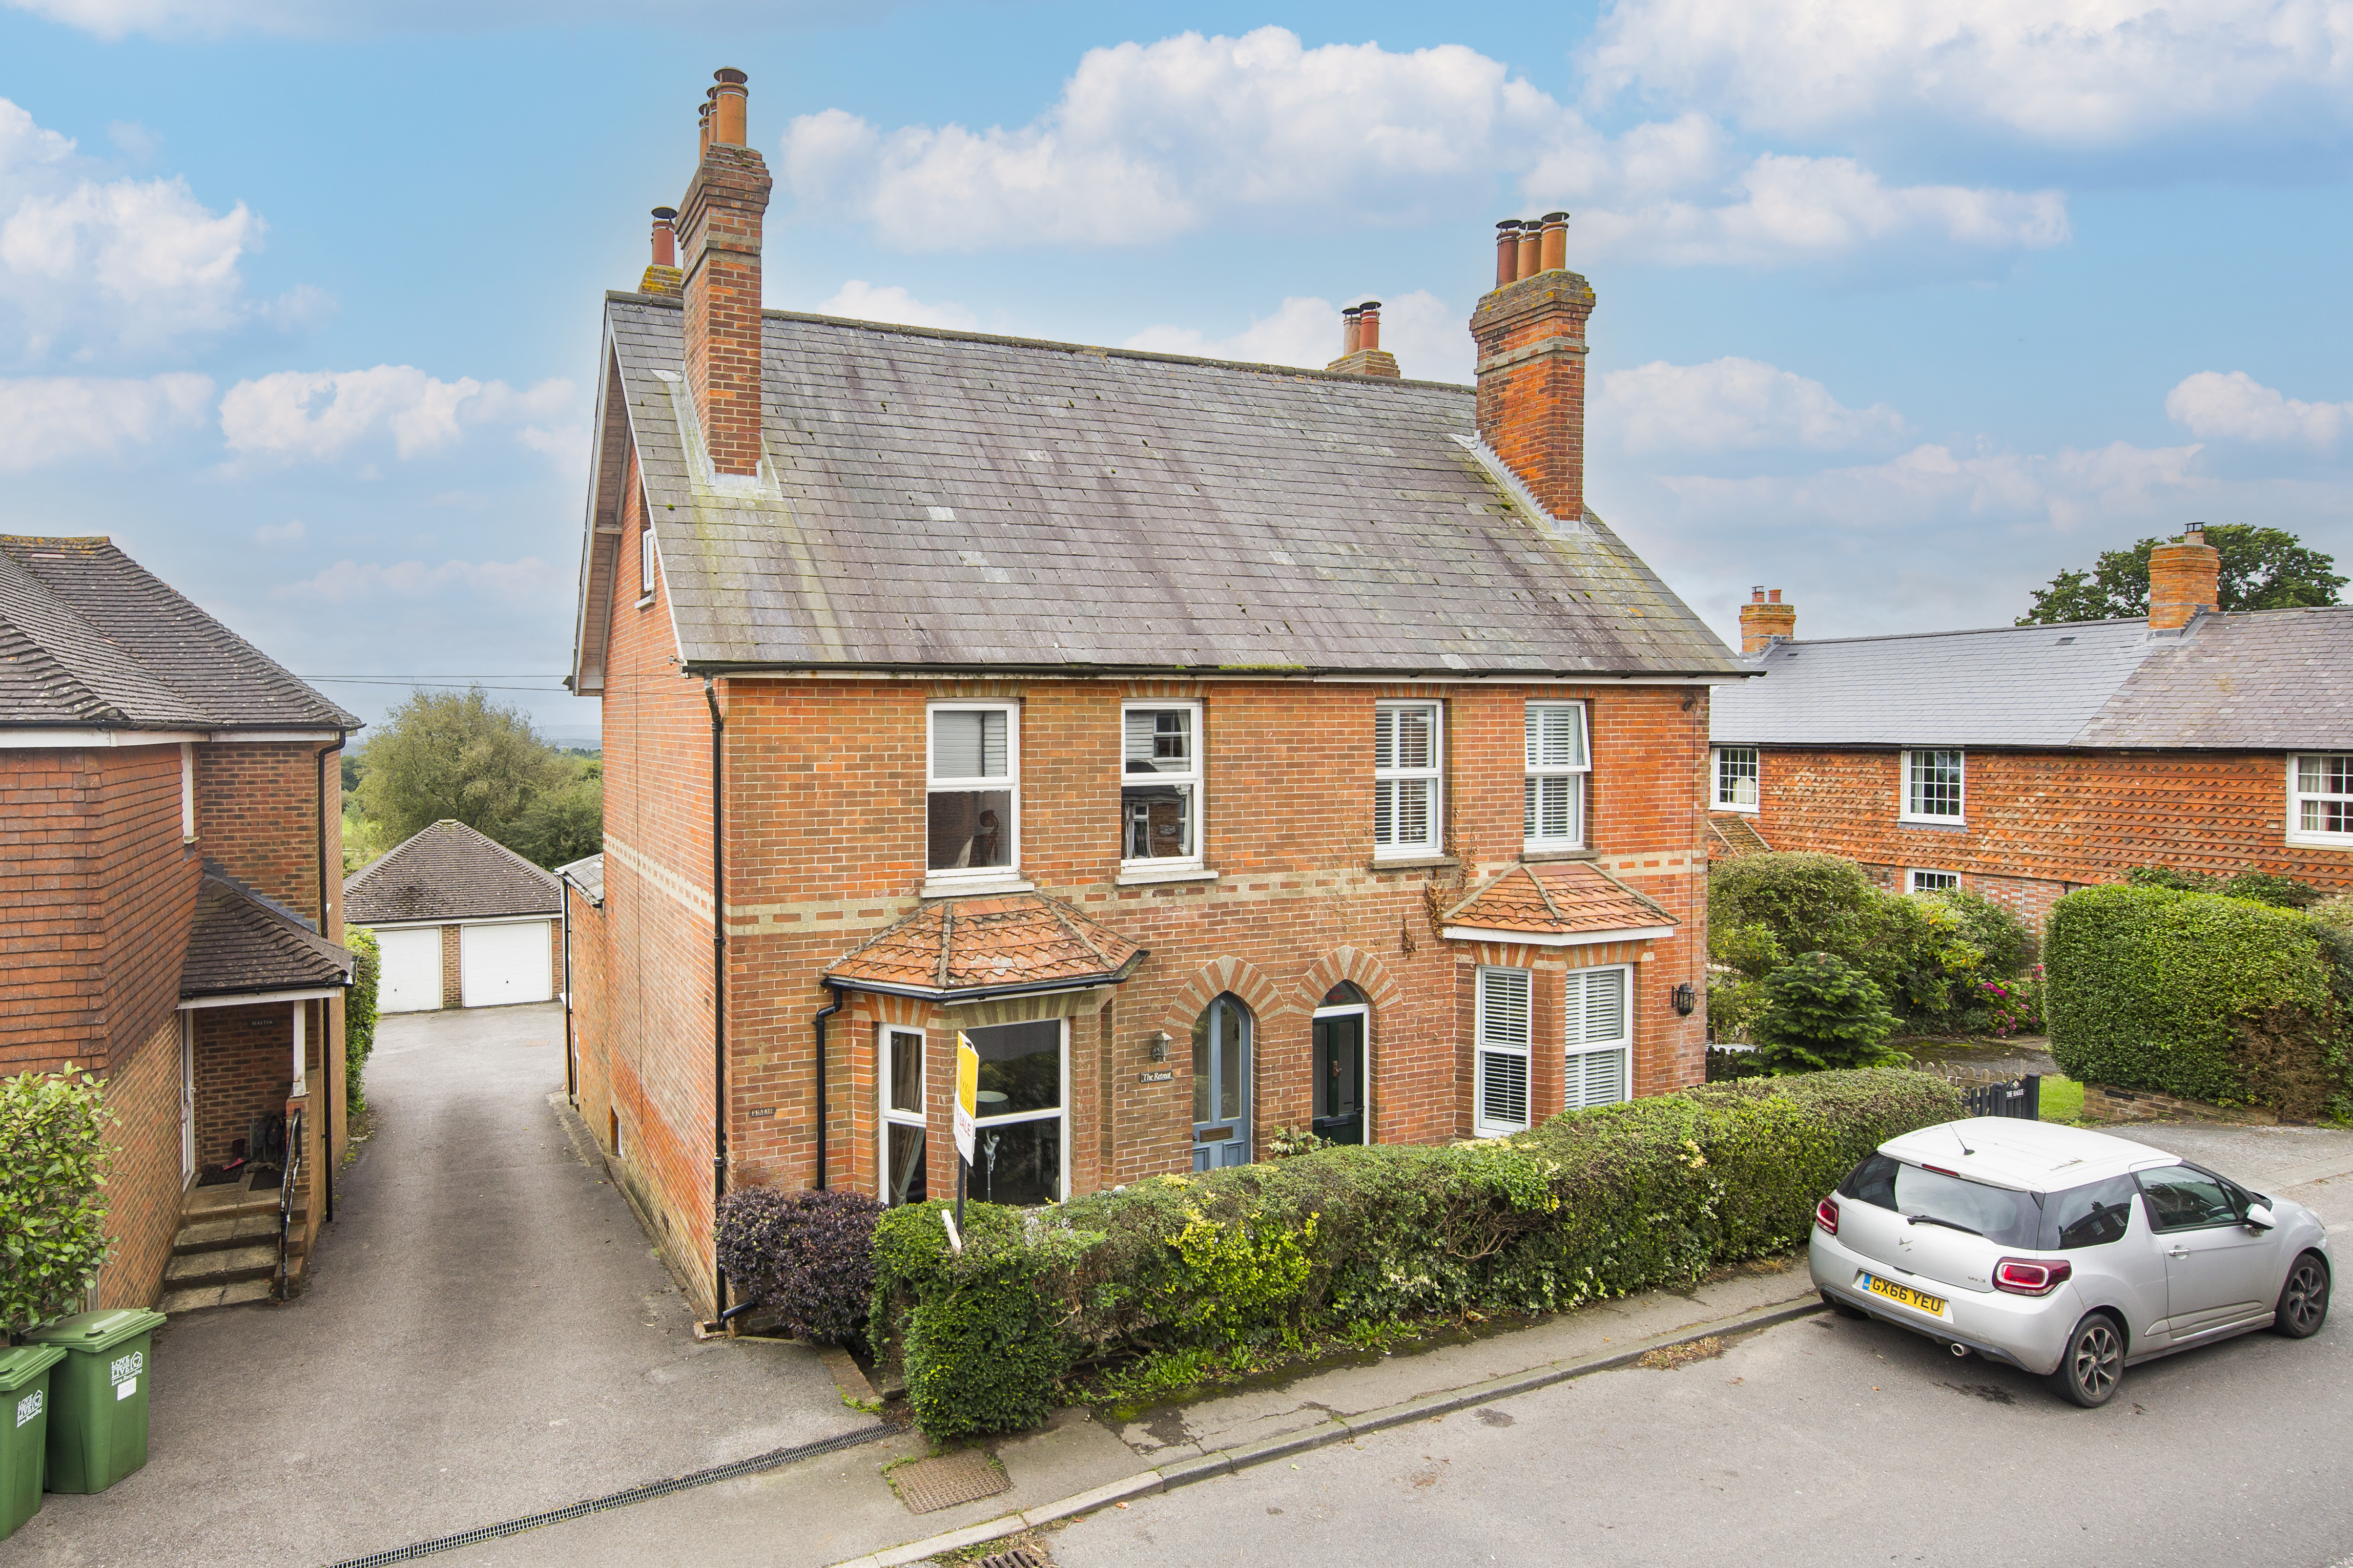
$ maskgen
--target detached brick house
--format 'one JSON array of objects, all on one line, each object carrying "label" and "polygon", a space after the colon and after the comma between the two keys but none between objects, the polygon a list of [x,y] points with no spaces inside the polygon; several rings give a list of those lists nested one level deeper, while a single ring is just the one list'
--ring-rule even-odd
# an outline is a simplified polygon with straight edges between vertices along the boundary
[{"label": "detached brick house", "polygon": [[1583,335],[1593,291],[1565,266],[1565,215],[1507,229],[1472,328],[1482,353],[1477,389],[1402,379],[1364,313],[1351,320],[1339,369],[1321,373],[759,310],[765,164],[745,141],[742,77],[724,72],[681,208],[656,210],[655,259],[638,292],[608,294],[573,686],[604,704],[605,851],[570,907],[578,1103],[681,1271],[713,1305],[711,1223],[717,1194],[742,1184],[857,1187],[896,1204],[952,1191],[951,1053],[961,1030],[983,1058],[974,1196],[1019,1204],[1259,1157],[1278,1129],[1309,1126],[1339,1141],[1426,1142],[1513,1131],[1564,1108],[1683,1087],[1704,1077],[1704,764],[1709,689],[1744,668],[1582,502]]},{"label": "detached brick house", "polygon": [[1718,856],[1756,848],[1822,851],[1858,860],[1899,891],[1965,887],[1983,891],[2036,923],[2063,893],[2153,863],[2223,875],[2252,868],[2333,889],[2353,889],[2353,606],[2216,614],[2219,554],[2196,531],[2154,552],[2148,618],[1821,641],[1797,640],[1794,606],[1759,588],[1742,610],[1745,651],[1766,678],[1722,693],[1713,710],[1712,803]]},{"label": "detached brick house", "polygon": [[[247,1199],[241,1176],[202,1187],[200,1178],[249,1153],[263,1119],[301,1117],[309,1193],[294,1240],[296,1266],[332,1195],[328,1172],[342,1132],[344,997],[353,973],[326,871],[341,865],[339,749],[359,721],[279,667],[100,538],[0,538],[0,1072],[85,1070],[101,1077],[112,1115],[109,1228],[116,1251],[98,1280],[100,1304],[190,1307],[266,1294],[277,1268],[277,1180]],[[185,1208],[205,1211],[179,1254]]]}]

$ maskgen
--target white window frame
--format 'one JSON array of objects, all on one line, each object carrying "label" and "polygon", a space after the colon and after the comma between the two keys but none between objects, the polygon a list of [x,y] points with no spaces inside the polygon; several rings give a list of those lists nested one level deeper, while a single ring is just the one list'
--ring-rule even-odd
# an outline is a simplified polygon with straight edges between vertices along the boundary
[{"label": "white window frame", "polygon": [[[1960,873],[1931,868],[1907,868],[1905,891],[1911,894],[1960,890]],[[1950,879],[1949,883],[1922,884],[1925,878]]]},{"label": "white window frame", "polygon": [[[877,1196],[885,1207],[892,1205],[891,1172],[891,1131],[893,1126],[912,1128],[928,1138],[928,1035],[922,1027],[883,1023],[876,1025],[877,1107],[878,1111]],[[917,1111],[898,1110],[891,1105],[892,1034],[913,1036],[917,1055]],[[927,1187],[932,1180],[926,1158]]]},{"label": "white window frame", "polygon": [[659,570],[658,556],[653,528],[650,518],[641,521],[639,531],[639,593],[637,603],[642,606],[654,597]]},{"label": "white window frame", "polygon": [[[1635,1006],[1635,968],[1630,964],[1588,966],[1568,970],[1564,989],[1564,1040],[1565,1049],[1564,1105],[1568,1110],[1622,1101],[1632,1098],[1631,1066]],[[1588,1012],[1592,982],[1602,975],[1617,975],[1620,1006],[1617,1030],[1607,1034],[1597,1033]],[[1615,1054],[1619,1093],[1615,1099],[1588,1098],[1588,1058]]]},{"label": "white window frame", "polygon": [[[1021,867],[1020,705],[1017,700],[937,701],[927,704],[923,752],[925,768],[924,858],[926,889],[965,886],[986,886],[1019,881]],[[1007,864],[998,867],[930,868],[930,828],[929,796],[935,792],[1004,791],[1010,795]],[[1007,774],[1003,777],[944,778],[932,773],[935,756],[935,717],[942,712],[994,711],[1007,715]]]},{"label": "white window frame", "polygon": [[1122,702],[1118,740],[1119,788],[1124,792],[1132,777],[1141,780],[1148,775],[1129,775],[1124,770],[1127,716],[1132,712],[1187,711],[1190,719],[1191,770],[1183,773],[1157,772],[1148,776],[1155,782],[1190,787],[1191,852],[1185,856],[1131,858],[1127,856],[1129,825],[1123,794],[1120,810],[1120,837],[1121,871],[1130,873],[1198,871],[1205,867],[1206,837],[1205,743],[1202,704],[1198,700],[1138,700]]},{"label": "white window frame", "polygon": [[[1532,851],[1578,849],[1584,848],[1588,795],[1586,781],[1591,771],[1591,736],[1588,707],[1583,701],[1531,701],[1525,704],[1524,718],[1524,848]],[[1545,836],[1541,808],[1531,810],[1530,790],[1541,788],[1542,781],[1567,780],[1574,784],[1574,801],[1570,815],[1571,830],[1566,836]],[[1572,712],[1576,715],[1577,761],[1572,763],[1546,763],[1541,759],[1543,715],[1557,711]],[[1533,816],[1535,832],[1527,832]]]},{"label": "white window frame", "polygon": [[[1966,752],[1963,748],[1943,747],[1903,751],[1899,754],[1899,821],[1936,826],[1965,826],[1967,821],[1968,792]],[[1961,794],[1958,811],[1949,815],[1923,812],[1915,809],[1915,759],[1947,755],[1956,758]]]},{"label": "white window frame", "polygon": [[[1049,1020],[1058,1025],[1060,1085],[1056,1110],[1018,1112],[997,1117],[976,1117],[975,1160],[981,1155],[978,1135],[992,1128],[1057,1119],[1061,1126],[1058,1144],[1058,1184],[1060,1190],[1053,1204],[1067,1202],[1071,1194],[1071,1019],[1063,1017]],[[962,1032],[999,1026],[976,1025]]]},{"label": "white window frame", "polygon": [[[1377,701],[1374,781],[1376,801],[1374,859],[1430,859],[1443,854],[1444,830],[1444,704],[1434,698]],[[1429,786],[1429,807],[1425,837],[1383,844],[1377,839],[1378,797],[1382,785],[1425,780]],[[1428,710],[1430,725],[1430,754],[1428,767],[1409,768],[1393,765],[1384,767],[1379,764],[1379,730],[1386,721],[1383,716],[1414,709]],[[1396,826],[1395,809],[1392,805],[1392,830]]]},{"label": "white window frame", "polygon": [[[1759,812],[1761,805],[1761,751],[1756,746],[1714,747],[1711,755],[1711,809],[1750,814]],[[1751,797],[1746,803],[1726,798],[1726,762],[1745,756],[1748,771],[1746,779]]]},{"label": "white window frame", "polygon": [[[1529,969],[1482,965],[1477,971],[1474,1015],[1473,1133],[1480,1138],[1505,1136],[1527,1130],[1532,1124],[1533,1100],[1532,1066],[1532,1026],[1534,1005],[1534,973]],[[1518,1121],[1490,1118],[1487,1113],[1487,1090],[1491,1059],[1517,1059],[1523,1115]],[[1515,1043],[1508,1029],[1490,1032],[1488,1009],[1491,991],[1501,993],[1515,984],[1520,993],[1521,1016]]]},{"label": "white window frame", "polygon": [[[2304,805],[2336,801],[2353,801],[2353,797],[2326,792],[2303,790],[2299,765],[2306,762],[2344,757],[2353,768],[2353,754],[2338,752],[2290,753],[2286,772],[2287,808],[2285,840],[2289,844],[2312,847],[2353,848],[2353,833],[2305,828],[2302,825]],[[2353,804],[2348,804],[2348,813],[2353,813]]]}]

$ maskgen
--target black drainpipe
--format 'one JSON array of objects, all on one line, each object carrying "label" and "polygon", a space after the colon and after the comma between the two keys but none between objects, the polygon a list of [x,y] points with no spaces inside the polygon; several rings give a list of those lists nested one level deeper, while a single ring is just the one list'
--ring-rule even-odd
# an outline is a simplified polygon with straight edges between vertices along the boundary
[{"label": "black drainpipe", "polygon": [[713,1014],[713,1232],[714,1310],[720,1321],[725,1321],[727,1284],[719,1252],[719,1207],[726,1190],[727,1130],[725,1009],[724,984],[726,955],[723,909],[723,717],[716,702],[713,679],[706,676],[702,688],[711,714],[712,838],[712,892],[713,906],[712,1010]]},{"label": "black drainpipe", "polygon": [[[323,766],[327,756],[342,752],[347,732],[338,729],[334,742],[320,750],[314,758],[317,801],[315,842],[320,907],[318,935],[325,939],[329,910],[329,889],[325,832],[326,823]],[[324,1221],[331,1224],[334,1218],[333,1148],[334,1114],[332,1095],[322,1096],[321,1127],[322,1149],[321,1163]],[[331,1005],[322,1002],[320,1032],[323,1070],[323,1047],[328,1032],[323,1026],[331,1015]]]},{"label": "black drainpipe", "polygon": [[828,1126],[827,1083],[828,1021],[844,1006],[844,993],[838,984],[828,980],[824,983],[831,1001],[816,1014],[813,1020],[815,1036],[815,1115],[817,1129],[815,1185],[818,1191],[828,1188]]},{"label": "black drainpipe", "polygon": [[573,968],[571,955],[572,918],[570,898],[574,886],[567,876],[559,876],[560,910],[563,924],[562,951],[564,982],[565,1044],[568,1102],[577,1108],[576,1068],[573,1014]]}]

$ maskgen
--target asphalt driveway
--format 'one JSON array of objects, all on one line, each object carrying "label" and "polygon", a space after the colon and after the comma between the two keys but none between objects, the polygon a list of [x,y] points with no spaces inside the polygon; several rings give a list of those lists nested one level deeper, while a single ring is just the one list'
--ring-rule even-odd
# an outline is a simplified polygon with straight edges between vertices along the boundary
[{"label": "asphalt driveway", "polygon": [[50,1498],[36,1519],[0,1546],[0,1564],[108,1565],[226,1564],[257,1568],[327,1563],[482,1525],[871,1424],[842,1401],[814,1353],[788,1343],[693,1341],[690,1311],[626,1204],[559,1112],[564,1075],[560,1007],[541,1005],[394,1016],[384,1021],[367,1078],[375,1132],[339,1178],[335,1224],[324,1228],[310,1288],[292,1303],[233,1309],[176,1320],[160,1333],[154,1358],[150,1464],[108,1493]]}]

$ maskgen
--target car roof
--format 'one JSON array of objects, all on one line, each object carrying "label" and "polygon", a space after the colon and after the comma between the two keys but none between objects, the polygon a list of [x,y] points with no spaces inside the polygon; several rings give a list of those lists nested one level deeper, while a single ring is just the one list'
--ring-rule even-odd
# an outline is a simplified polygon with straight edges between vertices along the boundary
[{"label": "car roof", "polygon": [[1993,1185],[2036,1193],[2059,1191],[2138,1170],[2180,1163],[2178,1155],[2107,1133],[2050,1123],[2007,1118],[1975,1118],[1938,1124],[1903,1134],[1882,1144],[1880,1152],[1905,1163],[1929,1165]]}]

